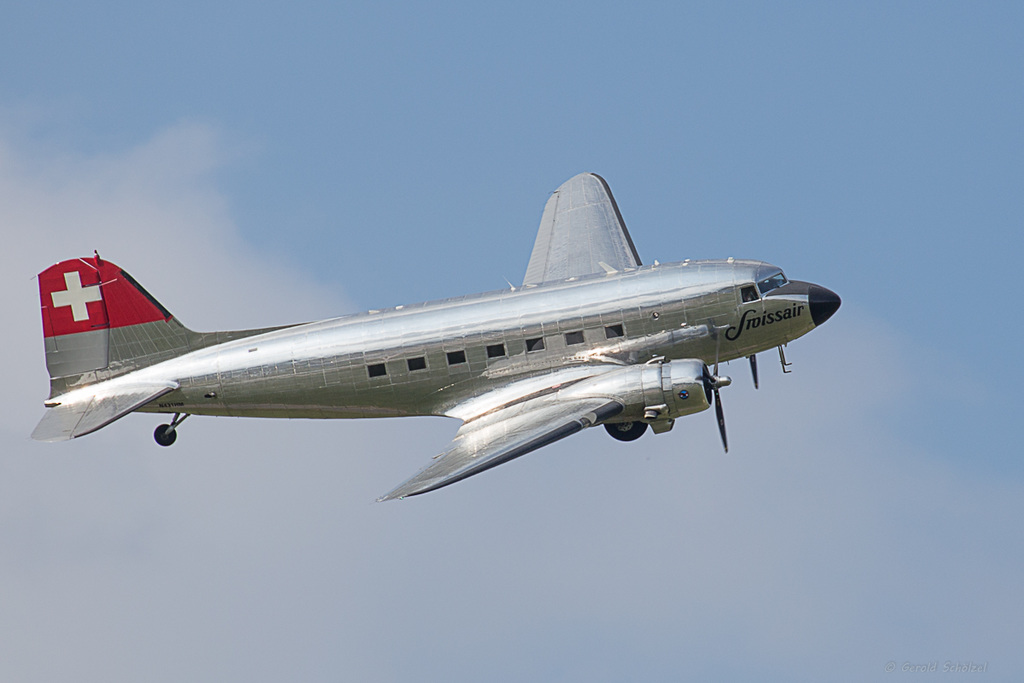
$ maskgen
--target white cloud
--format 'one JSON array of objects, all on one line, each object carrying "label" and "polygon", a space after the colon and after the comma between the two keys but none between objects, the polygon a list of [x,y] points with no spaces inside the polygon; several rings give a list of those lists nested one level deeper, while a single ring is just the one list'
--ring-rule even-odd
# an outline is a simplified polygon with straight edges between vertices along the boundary
[{"label": "white cloud", "polygon": [[442,491],[407,501],[377,505],[370,501],[415,471],[452,436],[454,423],[438,420],[330,422],[191,418],[173,449],[159,449],[149,435],[159,418],[137,415],[69,444],[36,444],[26,437],[41,414],[45,383],[34,274],[57,259],[99,251],[129,270],[186,323],[198,328],[253,326],[328,315],[347,303],[317,287],[311,274],[294,272],[246,246],[212,180],[225,155],[214,130],[181,124],[132,149],[95,157],[49,155],[32,161],[0,140],[0,207],[13,247],[2,254],[4,285],[0,299],[9,313],[0,470],[0,631],[5,635],[0,677],[9,680],[397,680],[411,677],[480,680],[736,677],[860,680],[881,677],[887,660],[990,659],[993,671],[1021,670],[1022,597],[1021,481],[1001,481],[926,451],[885,416],[918,398],[913,368],[902,361],[906,341],[849,304],[823,329],[789,347],[796,372],[781,378],[770,356],[762,359],[762,390],[753,392],[744,363],[730,366],[735,382],[724,394],[733,451],[722,455],[712,413],[681,420],[672,433],[623,446],[596,429]]}]

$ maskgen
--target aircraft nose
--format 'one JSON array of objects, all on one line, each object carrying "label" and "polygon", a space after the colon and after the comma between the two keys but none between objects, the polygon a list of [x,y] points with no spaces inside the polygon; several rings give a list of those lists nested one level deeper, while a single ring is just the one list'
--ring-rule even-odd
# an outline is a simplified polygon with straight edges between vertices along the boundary
[{"label": "aircraft nose", "polygon": [[819,326],[829,319],[841,305],[841,299],[837,294],[826,288],[816,285],[810,285],[808,293],[809,308],[812,319],[815,326]]}]

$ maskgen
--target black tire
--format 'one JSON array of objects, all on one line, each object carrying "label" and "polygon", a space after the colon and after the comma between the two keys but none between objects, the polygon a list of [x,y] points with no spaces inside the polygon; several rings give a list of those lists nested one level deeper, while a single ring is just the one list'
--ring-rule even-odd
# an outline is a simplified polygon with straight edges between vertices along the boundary
[{"label": "black tire", "polygon": [[176,439],[176,430],[167,424],[162,424],[157,427],[154,432],[154,438],[157,444],[166,447],[172,445]]},{"label": "black tire", "polygon": [[637,421],[633,422],[605,423],[604,426],[609,435],[620,441],[633,441],[641,437],[648,428],[648,424],[644,422]]}]

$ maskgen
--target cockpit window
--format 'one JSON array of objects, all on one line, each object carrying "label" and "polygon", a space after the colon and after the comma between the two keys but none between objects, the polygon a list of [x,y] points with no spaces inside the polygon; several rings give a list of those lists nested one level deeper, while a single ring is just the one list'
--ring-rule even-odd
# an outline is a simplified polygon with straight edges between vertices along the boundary
[{"label": "cockpit window", "polygon": [[757,301],[759,298],[757,291],[753,286],[745,286],[741,288],[741,294],[742,302],[745,303]]},{"label": "cockpit window", "polygon": [[788,283],[788,281],[782,272],[779,272],[763,280],[758,283],[758,288],[763,295],[770,291],[780,287]]}]

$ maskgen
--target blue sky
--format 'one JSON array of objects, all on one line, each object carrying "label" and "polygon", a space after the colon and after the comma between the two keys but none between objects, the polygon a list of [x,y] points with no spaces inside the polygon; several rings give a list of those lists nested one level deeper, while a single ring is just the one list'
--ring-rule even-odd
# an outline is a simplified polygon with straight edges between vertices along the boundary
[{"label": "blue sky", "polygon": [[[11,373],[4,396],[0,485],[0,677],[13,680],[399,680],[648,679],[887,680],[886,663],[987,662],[986,680],[1017,680],[1023,669],[1024,472],[1018,435],[1021,324],[1013,306],[1024,213],[1024,10],[1012,3],[801,3],[420,5],[111,4],[25,4],[5,9],[0,34],[0,217],[9,245],[2,258]],[[581,170],[607,178],[644,261],[734,256],[765,259],[844,297],[837,317],[787,350],[795,372],[783,378],[770,355],[762,360],[762,389],[754,393],[745,365],[734,365],[726,404],[732,449],[723,457],[710,415],[682,420],[673,432],[623,447],[595,430],[431,496],[383,506],[370,503],[442,450],[455,429],[449,420],[288,422],[193,419],[169,452],[152,445],[153,417],[134,416],[85,439],[57,446],[30,442],[46,388],[34,274],[54,262],[96,250],[128,269],[186,324],[198,329],[261,326],[501,287],[521,281],[547,193]]]}]

